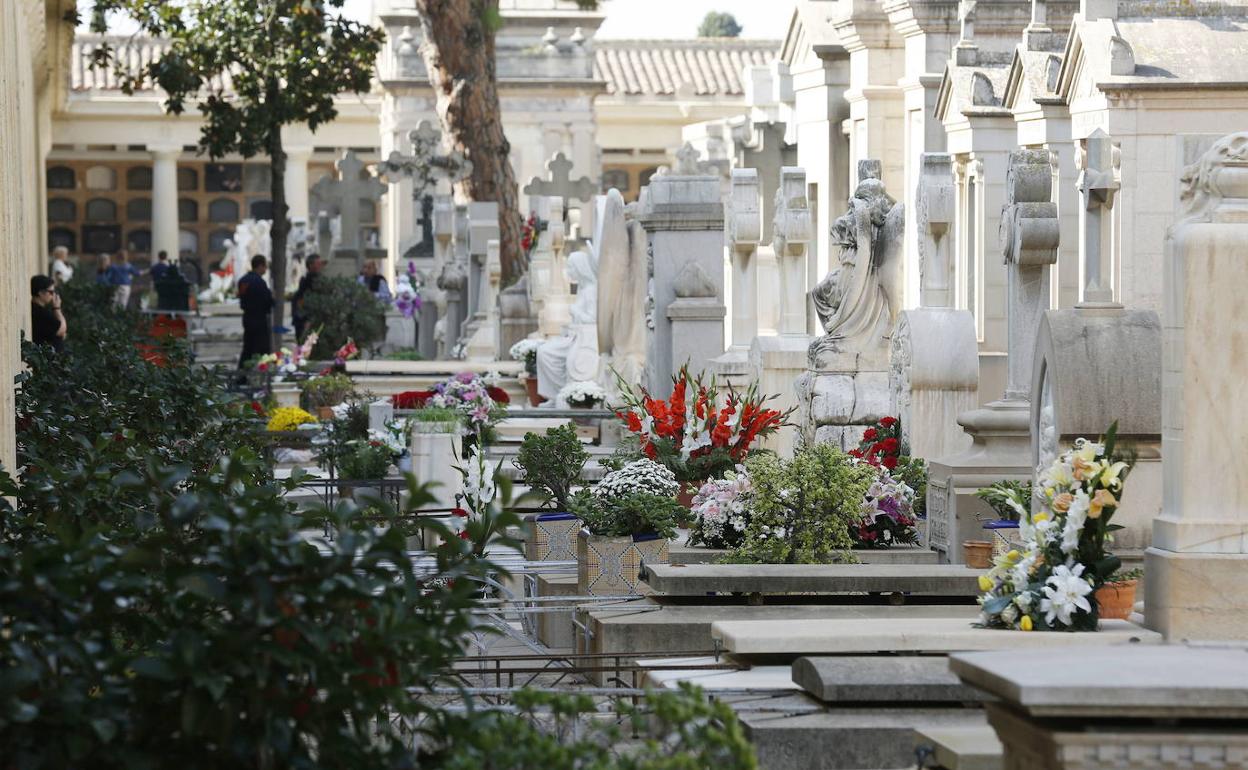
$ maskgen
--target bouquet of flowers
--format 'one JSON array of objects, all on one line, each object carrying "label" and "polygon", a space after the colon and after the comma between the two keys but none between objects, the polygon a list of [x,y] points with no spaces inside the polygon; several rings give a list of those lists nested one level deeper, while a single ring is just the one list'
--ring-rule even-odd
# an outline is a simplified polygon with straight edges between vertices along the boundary
[{"label": "bouquet of flowers", "polygon": [[546,222],[540,221],[535,211],[533,211],[523,225],[521,246],[527,258],[535,247],[539,237],[539,233],[545,229]]},{"label": "bouquet of flowers", "polygon": [[991,570],[980,578],[981,625],[992,628],[1042,629],[1074,631],[1095,630],[1099,619],[1093,593],[1113,575],[1120,565],[1120,559],[1104,550],[1112,532],[1122,528],[1109,522],[1118,505],[1130,465],[1115,454],[1116,422],[1099,443],[1077,438],[1072,448],[1061,454],[1037,479],[1034,513],[1024,511],[1019,524],[1024,548],[997,557]]},{"label": "bouquet of flowers", "polygon": [[907,484],[891,476],[887,470],[881,469],[879,477],[874,481],[864,497],[860,509],[862,518],[855,530],[850,530],[856,548],[885,548],[897,545],[914,545],[918,539],[915,527],[916,520],[914,514],[915,493]]},{"label": "bouquet of flowers", "polygon": [[644,388],[637,394],[621,379],[618,383],[626,408],[617,415],[625,421],[628,430],[639,435],[641,450],[649,457],[671,469],[679,481],[700,482],[710,478],[720,478],[745,458],[757,438],[771,435],[784,425],[792,410],[784,412],[766,408],[765,403],[773,397],[759,396],[757,383],[752,383],[744,394],[730,389],[722,405],[716,405],[718,392],[714,377],[707,383],[690,375],[687,367],[683,367],[673,379],[672,397],[666,400],[653,398]]},{"label": "bouquet of flowers", "polygon": [[301,370],[307,363],[312,350],[316,343],[319,336],[318,331],[313,331],[307,335],[303,344],[296,346],[293,350],[286,347],[281,348],[277,353],[271,353],[261,357],[256,362],[256,370],[262,372],[271,372],[279,376],[293,374]]},{"label": "bouquet of flowers", "polygon": [[695,519],[689,538],[690,545],[701,545],[712,548],[735,548],[743,543],[751,514],[749,503],[752,488],[749,476],[745,466],[739,465],[733,471],[729,471],[723,479],[712,479],[703,484],[693,499],[690,510]]},{"label": "bouquet of flowers", "polygon": [[[506,395],[487,378],[471,372],[462,372],[442,382],[437,384],[425,404],[433,407],[454,409],[462,414],[472,430],[482,430],[490,426],[499,416],[499,406],[506,403]],[[504,399],[500,402],[494,397],[501,393]]]},{"label": "bouquet of flowers", "polygon": [[335,365],[340,366],[344,365],[347,361],[359,357],[359,350],[353,339],[348,338],[347,342],[335,352],[334,361]]},{"label": "bouquet of flowers", "polygon": [[608,474],[595,486],[593,493],[600,497],[622,497],[626,495],[642,493],[665,497],[675,497],[679,490],[679,484],[672,472],[664,466],[644,458],[631,462],[619,469]]},{"label": "bouquet of flowers", "polygon": [[526,372],[531,376],[536,374],[537,356],[537,351],[541,344],[541,341],[529,338],[525,338],[520,340],[511,346],[509,353],[513,360],[524,362]]},{"label": "bouquet of flowers", "polygon": [[876,467],[883,467],[891,471],[897,467],[901,456],[901,432],[899,420],[891,416],[886,416],[865,431],[862,440],[857,448],[849,450],[848,455],[861,459]]},{"label": "bouquet of flowers", "polygon": [[569,382],[559,392],[557,396],[557,402],[563,402],[575,408],[591,408],[605,400],[607,395],[605,389],[596,382],[590,381]]},{"label": "bouquet of flowers", "polygon": [[267,430],[272,432],[281,431],[293,431],[305,425],[317,426],[318,421],[316,417],[304,410],[297,407],[279,407],[273,411],[267,424]]}]

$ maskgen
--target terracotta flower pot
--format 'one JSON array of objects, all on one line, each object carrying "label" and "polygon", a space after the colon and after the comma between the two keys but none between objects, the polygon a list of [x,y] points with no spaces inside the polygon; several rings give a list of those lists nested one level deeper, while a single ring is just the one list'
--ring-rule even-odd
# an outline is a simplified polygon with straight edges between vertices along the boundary
[{"label": "terracotta flower pot", "polygon": [[1139,582],[1135,579],[1124,581],[1106,583],[1096,590],[1094,595],[1100,619],[1128,619],[1134,608],[1136,589]]},{"label": "terracotta flower pot", "polygon": [[992,567],[993,543],[989,541],[967,540],[963,544],[965,563],[967,567],[975,569],[988,569]]},{"label": "terracotta flower pot", "polygon": [[328,406],[317,406],[317,415],[320,420],[332,420],[334,415],[332,407]]},{"label": "terracotta flower pot", "polygon": [[524,380],[527,395],[530,406],[536,407],[547,400],[538,394],[538,382],[536,376],[527,376]]}]

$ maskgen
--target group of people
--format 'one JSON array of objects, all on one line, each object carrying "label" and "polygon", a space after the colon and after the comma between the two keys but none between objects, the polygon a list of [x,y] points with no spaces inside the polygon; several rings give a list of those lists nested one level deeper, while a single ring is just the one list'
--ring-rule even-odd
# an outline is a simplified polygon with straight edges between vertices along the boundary
[{"label": "group of people", "polygon": [[[114,301],[120,307],[124,308],[128,306],[134,279],[142,275],[142,271],[129,262],[128,252],[122,248],[111,257],[106,254],[100,254],[96,264],[96,283],[114,287]],[[167,252],[162,250],[157,254],[157,260],[148,270],[153,282],[162,280],[174,269],[169,260]]]}]

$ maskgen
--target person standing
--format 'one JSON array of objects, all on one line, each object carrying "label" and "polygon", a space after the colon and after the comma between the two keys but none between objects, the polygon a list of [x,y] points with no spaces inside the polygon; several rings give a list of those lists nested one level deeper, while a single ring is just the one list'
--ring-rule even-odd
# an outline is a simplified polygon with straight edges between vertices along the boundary
[{"label": "person standing", "polygon": [[297,289],[291,300],[292,306],[291,315],[297,341],[303,341],[307,320],[302,311],[303,307],[303,302],[308,292],[312,290],[318,281],[324,265],[324,259],[319,255],[314,253],[307,256],[307,272],[301,279]]},{"label": "person standing", "polygon": [[153,284],[168,277],[173,268],[169,263],[167,251],[161,250],[158,254],[157,261],[150,269],[150,274]]},{"label": "person standing", "polygon": [[74,272],[72,267],[68,263],[68,249],[64,246],[58,246],[53,249],[52,253],[51,276],[57,285],[64,285],[70,281]]},{"label": "person standing", "polygon": [[371,259],[364,262],[358,282],[368,288],[375,298],[384,303],[388,304],[392,297],[385,278],[379,273],[377,262]]},{"label": "person standing", "polygon": [[110,285],[110,272],[111,262],[108,254],[98,254],[96,267],[97,267],[96,284]]},{"label": "person standing", "polygon": [[108,269],[108,283],[115,288],[114,300],[118,307],[124,309],[128,306],[133,279],[141,273],[128,262],[128,253],[124,249],[118,251]]},{"label": "person standing", "polygon": [[67,325],[61,310],[61,300],[53,279],[48,276],[40,274],[32,277],[30,282],[31,300],[32,338],[35,343],[49,345],[58,352],[62,350],[67,331]]},{"label": "person standing", "polygon": [[240,306],[243,313],[243,347],[238,369],[243,370],[248,361],[256,357],[266,355],[272,352],[272,331],[270,317],[274,304],[272,292],[264,278],[267,268],[266,256],[257,254],[252,258],[250,271],[240,279],[237,288]]}]

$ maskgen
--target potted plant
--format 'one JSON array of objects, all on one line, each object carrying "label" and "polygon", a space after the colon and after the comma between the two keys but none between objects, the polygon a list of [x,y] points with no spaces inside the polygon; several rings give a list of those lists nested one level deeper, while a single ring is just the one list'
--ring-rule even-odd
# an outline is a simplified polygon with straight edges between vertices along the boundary
[{"label": "potted plant", "polygon": [[530,405],[535,407],[546,400],[537,393],[537,351],[541,344],[540,340],[525,338],[510,346],[509,353],[513,360],[524,362],[524,375],[523,380]]},{"label": "potted plant", "polygon": [[309,408],[316,411],[321,419],[330,419],[332,407],[342,404],[353,391],[354,385],[348,374],[333,373],[312,378],[302,383],[302,390],[304,398]]},{"label": "potted plant", "polygon": [[575,409],[592,409],[606,401],[606,390],[596,382],[590,381],[578,381],[569,383],[560,390],[557,400]]},{"label": "potted plant", "polygon": [[1100,619],[1128,619],[1133,612],[1139,580],[1143,575],[1143,569],[1134,569],[1116,572],[1099,587],[1094,594],[1095,601]]},{"label": "potted plant", "polygon": [[666,563],[668,556],[668,539],[675,536],[677,517],[685,510],[675,499],[676,482],[668,470],[648,460],[639,460],[607,475],[593,490],[581,490],[569,500],[569,509],[585,523],[577,537],[578,591],[583,595],[628,595],[639,593],[639,572],[642,563]]},{"label": "potted plant", "polygon": [[315,428],[318,423],[317,417],[302,409],[297,407],[282,406],[275,409],[270,416],[267,425],[267,430],[271,432],[279,432],[294,431],[306,426]]},{"label": "potted plant", "polygon": [[526,550],[529,561],[570,561],[575,559],[574,539],[581,523],[569,510],[569,500],[574,486],[579,482],[584,465],[589,458],[573,425],[567,424],[547,430],[544,435],[531,432],[526,434],[514,464],[524,475],[524,479],[533,492],[543,497],[542,506],[552,508],[550,512],[526,516]]},{"label": "potted plant", "polygon": [[723,549],[736,548],[742,544],[752,515],[751,499],[752,487],[748,470],[740,464],[735,470],[727,473],[724,479],[710,479],[701,486],[693,499],[689,510],[693,517],[691,529],[688,540],[689,545],[700,546],[712,549]]}]

